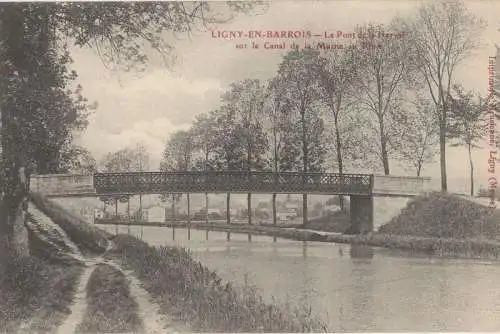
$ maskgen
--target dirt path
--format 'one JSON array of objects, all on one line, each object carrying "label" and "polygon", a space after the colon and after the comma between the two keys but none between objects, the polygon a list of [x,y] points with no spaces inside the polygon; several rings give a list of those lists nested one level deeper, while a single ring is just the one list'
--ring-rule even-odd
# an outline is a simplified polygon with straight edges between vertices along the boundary
[{"label": "dirt path", "polygon": [[129,281],[130,293],[132,297],[137,303],[139,307],[139,316],[143,319],[144,329],[145,333],[150,334],[173,333],[179,333],[186,332],[185,328],[182,329],[174,325],[171,319],[161,313],[158,305],[151,300],[151,296],[149,294],[142,286],[140,282],[132,273],[132,271],[122,269],[119,265],[112,261],[105,261],[105,263],[122,272]]},{"label": "dirt path", "polygon": [[57,251],[63,252],[67,255],[84,263],[86,268],[78,280],[76,292],[70,309],[70,313],[57,330],[57,334],[62,334],[75,333],[77,327],[83,320],[87,307],[86,288],[92,273],[98,264],[107,264],[122,272],[129,282],[130,294],[139,306],[138,315],[143,321],[145,334],[177,333],[188,332],[185,328],[176,327],[170,319],[161,313],[158,305],[154,302],[149,294],[142,286],[139,280],[133,275],[132,271],[124,270],[121,266],[114,262],[109,260],[104,260],[104,255],[112,249],[113,243],[109,241],[104,254],[95,258],[85,258],[77,247],[62,229],[32,203],[30,203],[29,210],[38,223],[38,225],[33,227],[41,231],[47,236],[46,242],[55,247],[58,246],[51,240],[56,240],[64,245],[64,247],[57,247]]},{"label": "dirt path", "polygon": [[90,265],[85,268],[85,270],[80,277],[76,293],[74,297],[73,303],[70,309],[70,313],[63,323],[59,327],[56,334],[62,334],[75,333],[76,327],[82,322],[86,309],[87,305],[86,296],[86,287],[89,279],[92,273],[95,268],[95,265]]},{"label": "dirt path", "polygon": [[[86,292],[86,287],[92,273],[97,264],[107,264],[122,272],[129,282],[130,294],[133,299],[137,302],[139,310],[138,309],[139,316],[143,321],[145,334],[182,333],[188,332],[185,328],[174,326],[172,321],[166,316],[161,313],[158,305],[151,300],[151,296],[142,286],[139,280],[129,270],[125,270],[118,264],[110,260],[105,260],[102,256],[95,258],[91,258],[85,259],[86,268],[78,283],[78,288],[74,298],[74,302],[72,306],[70,315],[58,329],[57,334],[75,333],[76,328],[82,321],[87,307]],[[113,247],[110,241],[106,251],[108,251]]]}]

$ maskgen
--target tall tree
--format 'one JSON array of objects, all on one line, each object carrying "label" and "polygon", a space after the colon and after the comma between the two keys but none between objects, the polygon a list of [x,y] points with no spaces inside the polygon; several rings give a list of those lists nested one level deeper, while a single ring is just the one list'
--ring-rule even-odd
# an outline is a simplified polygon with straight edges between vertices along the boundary
[{"label": "tall tree", "polygon": [[[294,121],[294,132],[296,135],[295,141],[301,149],[301,155],[297,157],[295,164],[303,173],[312,172],[321,172],[326,152],[324,138],[324,123],[321,117],[321,112],[319,82],[318,78],[316,74],[319,66],[318,52],[311,49],[305,49],[298,51],[292,51],[285,55],[279,66],[277,77],[285,92],[285,97],[290,107],[290,116]],[[303,194],[303,222],[307,223],[308,219],[307,214],[307,194]],[[303,182],[308,182],[305,178]]]},{"label": "tall tree", "polygon": [[[205,171],[211,170],[213,167],[211,162],[217,143],[215,140],[217,128],[217,122],[215,112],[211,112],[208,114],[201,114],[196,119],[191,130],[193,138],[194,154],[199,153],[199,157],[195,159],[195,168]],[[208,224],[208,216],[209,200],[208,193],[205,193],[205,219]]]},{"label": "tall tree", "polygon": [[[348,108],[353,92],[353,84],[356,80],[358,66],[353,48],[339,50],[333,50],[326,53],[321,59],[322,63],[319,69],[318,75],[320,79],[320,88],[324,93],[325,103],[329,108],[333,122],[333,127],[337,166],[339,174],[342,175],[344,171],[344,164],[343,153],[344,149],[342,137],[342,115]],[[340,207],[344,210],[344,197],[340,194]]]},{"label": "tall tree", "polygon": [[[230,88],[222,97],[222,101],[229,106],[234,112],[234,116],[239,125],[240,131],[236,132],[241,137],[239,141],[245,153],[245,158],[242,162],[241,169],[249,172],[262,170],[266,164],[264,156],[267,150],[268,142],[263,129],[263,113],[265,98],[265,88],[258,79],[246,79],[232,84]],[[248,219],[249,224],[252,224],[251,193],[247,193]]]},{"label": "tall tree", "polygon": [[[295,165],[296,157],[300,155],[300,148],[296,145],[293,130],[293,121],[289,116],[289,102],[286,98],[283,84],[279,82],[278,78],[274,78],[270,82],[267,89],[265,110],[266,112],[266,126],[268,135],[270,139],[270,156],[269,163],[271,170],[275,172],[292,171]],[[272,193],[273,224],[277,224],[277,212],[276,203],[277,193]]]},{"label": "tall tree", "polygon": [[[197,1],[189,3],[180,2],[144,3],[8,3],[0,5],[0,39],[2,50],[0,101],[2,132],[1,138],[3,173],[1,177],[2,194],[0,212],[0,248],[0,255],[27,256],[29,252],[26,228],[27,195],[29,187],[29,171],[32,167],[33,156],[28,148],[30,140],[29,129],[38,128],[43,120],[30,117],[36,112],[41,99],[45,98],[48,87],[65,87],[56,83],[57,72],[51,65],[57,64],[50,49],[56,50],[68,36],[78,46],[90,46],[97,50],[104,61],[110,60],[122,65],[144,64],[147,60],[147,49],[143,48],[144,42],[164,56],[168,55],[172,48],[166,43],[162,36],[163,32],[188,32],[200,23],[204,24],[222,22],[230,20],[235,12],[248,12],[255,8],[256,3],[239,2],[219,3],[215,5]],[[225,15],[219,15],[225,3]]]},{"label": "tall tree", "polygon": [[358,64],[359,77],[355,80],[358,104],[360,108],[368,113],[373,121],[370,124],[375,135],[378,148],[377,154],[380,158],[385,175],[390,175],[390,155],[393,148],[392,143],[395,139],[397,123],[393,121],[393,115],[396,111],[401,100],[401,94],[405,81],[409,76],[411,69],[411,53],[407,53],[409,44],[404,38],[387,38],[380,35],[386,28],[391,31],[397,28],[393,24],[387,28],[382,25],[370,25],[360,28],[358,33],[362,36],[356,46],[356,51],[359,57]]},{"label": "tall tree", "polygon": [[488,130],[485,126],[487,119],[488,106],[485,99],[483,99],[478,95],[475,101],[473,92],[465,92],[463,88],[459,85],[453,85],[453,95],[451,99],[450,119],[448,127],[448,137],[457,142],[451,146],[464,146],[468,149],[469,164],[470,168],[471,196],[474,196],[474,166],[472,156],[472,150],[481,147],[479,143],[484,140]]},{"label": "tall tree", "polygon": [[[218,144],[215,149],[214,154],[214,168],[217,170],[227,170],[231,171],[238,170],[242,170],[246,158],[244,145],[242,141],[243,136],[242,135],[245,131],[242,124],[239,123],[236,118],[236,113],[232,105],[224,105],[214,112],[216,116],[217,130],[216,141]],[[226,195],[226,212],[228,224],[230,222],[230,191]]]},{"label": "tall tree", "polygon": [[479,46],[480,40],[479,35],[484,27],[484,23],[469,11],[461,1],[440,1],[436,3],[429,3],[421,6],[413,18],[406,20],[406,31],[414,46],[414,53],[416,57],[416,65],[435,105],[434,111],[439,121],[441,184],[441,191],[447,191],[446,156],[446,143],[449,115],[451,104],[451,91],[454,84],[454,76],[457,68],[470,53]]}]

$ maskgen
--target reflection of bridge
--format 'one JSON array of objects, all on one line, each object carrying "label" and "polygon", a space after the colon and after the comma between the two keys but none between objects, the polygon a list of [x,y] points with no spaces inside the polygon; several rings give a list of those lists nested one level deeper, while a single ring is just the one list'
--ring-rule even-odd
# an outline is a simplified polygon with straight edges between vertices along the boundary
[{"label": "reflection of bridge", "polygon": [[139,172],[117,173],[99,173],[92,175],[35,175],[30,178],[30,190],[42,193],[49,197],[88,196],[98,196],[103,201],[114,201],[118,206],[118,201],[126,202],[132,196],[138,194],[199,193],[275,193],[287,194],[294,193],[300,194],[305,193],[317,195],[345,195],[351,197],[350,205],[351,219],[355,231],[364,231],[373,229],[373,197],[380,196],[389,197],[406,197],[415,196],[428,190],[429,178],[382,176],[366,174],[307,173],[287,172],[277,173],[269,172],[221,171],[212,171],[206,172],[191,171],[187,172]]}]

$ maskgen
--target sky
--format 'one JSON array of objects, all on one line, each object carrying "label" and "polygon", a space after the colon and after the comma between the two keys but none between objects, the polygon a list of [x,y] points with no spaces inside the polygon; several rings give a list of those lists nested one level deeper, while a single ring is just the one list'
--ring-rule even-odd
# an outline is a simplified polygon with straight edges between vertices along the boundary
[{"label": "sky", "polygon": [[[208,112],[220,106],[220,95],[233,82],[247,78],[269,79],[274,76],[282,56],[286,50],[262,49],[263,42],[280,43],[278,39],[260,39],[261,49],[252,49],[248,38],[233,40],[214,38],[211,31],[198,31],[189,36],[169,37],[176,57],[176,62],[167,66],[154,55],[145,72],[118,72],[107,69],[94,51],[87,49],[72,49],[74,61],[73,67],[79,74],[78,83],[82,85],[84,94],[92,102],[97,100],[99,107],[90,117],[90,123],[86,131],[77,138],[77,143],[86,147],[98,161],[107,153],[135,145],[139,141],[145,144],[151,156],[152,170],[158,169],[162,152],[170,134],[176,131],[189,128],[196,115]],[[316,33],[344,31],[349,33],[357,25],[371,22],[387,23],[397,14],[405,15],[412,12],[421,3],[416,1],[272,1],[264,13],[248,16],[240,15],[231,22],[215,27],[218,31],[279,30],[308,30]],[[500,43],[500,20],[497,15],[500,11],[500,1],[477,1],[465,1],[470,11],[485,20],[488,25],[482,36],[482,46],[457,69],[456,82],[486,95],[488,84],[488,56],[495,56],[494,42]],[[447,159],[450,188],[466,191],[469,185],[467,152],[462,149],[448,149]],[[487,165],[488,149],[474,151],[477,183],[485,185],[488,176]],[[439,164],[432,164],[423,169],[423,174],[439,181]],[[414,172],[398,169],[394,164],[393,175],[410,175]],[[236,44],[248,43],[247,49],[239,49]]]}]

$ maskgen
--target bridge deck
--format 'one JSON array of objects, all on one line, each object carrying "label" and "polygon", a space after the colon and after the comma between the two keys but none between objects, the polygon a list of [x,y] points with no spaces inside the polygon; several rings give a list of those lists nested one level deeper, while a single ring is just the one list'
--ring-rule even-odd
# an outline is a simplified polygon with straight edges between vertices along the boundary
[{"label": "bridge deck", "polygon": [[429,178],[382,176],[365,174],[303,173],[239,172],[181,172],[177,173],[155,172],[127,173],[100,173],[93,175],[31,175],[30,186],[32,191],[41,192],[48,196],[67,197],[109,196],[131,194],[196,193],[224,193],[228,192],[237,193],[279,193],[283,194],[298,193],[306,193],[322,195],[330,195],[341,194],[349,196],[414,196],[428,190]]},{"label": "bridge deck", "polygon": [[346,174],[342,175],[330,173],[298,173],[246,172],[232,171],[230,172],[180,172],[176,173],[160,172],[125,173],[102,173],[94,175],[94,185],[96,192],[101,194],[126,192],[131,193],[184,193],[188,192],[195,193],[202,193],[206,192],[215,193],[220,192],[249,193],[299,193],[361,195],[370,195],[372,188],[372,176],[363,174]]}]

